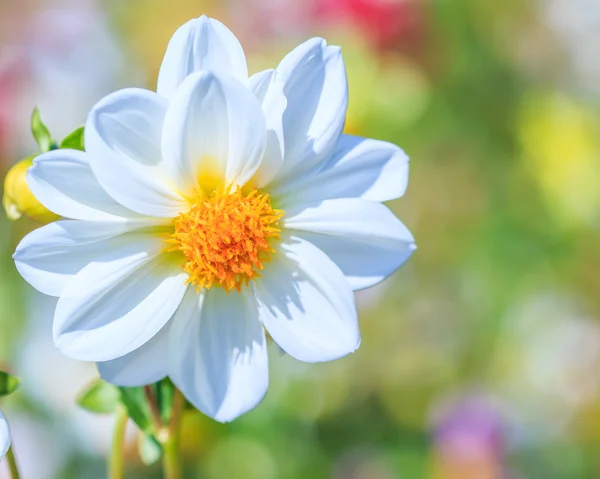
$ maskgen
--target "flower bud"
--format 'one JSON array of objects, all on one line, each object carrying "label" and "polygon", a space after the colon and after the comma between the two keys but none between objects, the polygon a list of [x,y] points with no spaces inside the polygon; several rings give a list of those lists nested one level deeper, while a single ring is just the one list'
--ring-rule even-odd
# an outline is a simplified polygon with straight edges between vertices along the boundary
[{"label": "flower bud", "polygon": [[24,215],[32,219],[41,223],[49,223],[58,219],[58,215],[54,214],[42,205],[33,194],[29,188],[26,179],[27,170],[32,166],[35,154],[20,161],[10,169],[5,178],[4,187],[3,205],[9,219],[16,220]]}]

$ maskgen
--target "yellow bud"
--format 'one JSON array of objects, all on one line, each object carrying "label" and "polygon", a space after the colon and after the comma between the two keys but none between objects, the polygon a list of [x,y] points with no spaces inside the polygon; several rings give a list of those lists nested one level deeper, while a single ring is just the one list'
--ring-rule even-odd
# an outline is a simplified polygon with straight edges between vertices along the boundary
[{"label": "yellow bud", "polygon": [[16,220],[24,215],[34,220],[45,224],[56,220],[60,217],[53,213],[43,206],[32,193],[27,184],[26,179],[26,173],[33,163],[35,155],[21,160],[10,169],[5,178],[4,187],[3,205],[9,219]]}]

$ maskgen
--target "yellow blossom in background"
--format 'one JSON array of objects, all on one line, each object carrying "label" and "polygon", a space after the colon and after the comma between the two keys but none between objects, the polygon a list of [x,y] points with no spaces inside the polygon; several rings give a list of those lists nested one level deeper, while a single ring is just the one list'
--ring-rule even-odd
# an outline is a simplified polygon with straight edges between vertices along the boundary
[{"label": "yellow blossom in background", "polygon": [[26,158],[20,161],[11,168],[5,178],[4,186],[3,203],[4,208],[9,219],[16,220],[22,217],[23,215],[41,223],[48,223],[57,220],[59,217],[47,209],[38,201],[29,188],[26,181],[26,175],[27,171],[33,164],[34,155]]},{"label": "yellow blossom in background", "polygon": [[586,105],[558,92],[536,92],[526,97],[521,107],[518,123],[518,133],[520,142],[524,151],[524,165],[538,184],[551,213],[561,223],[567,227],[592,224],[597,220],[600,212],[600,128],[600,122],[591,109]]}]

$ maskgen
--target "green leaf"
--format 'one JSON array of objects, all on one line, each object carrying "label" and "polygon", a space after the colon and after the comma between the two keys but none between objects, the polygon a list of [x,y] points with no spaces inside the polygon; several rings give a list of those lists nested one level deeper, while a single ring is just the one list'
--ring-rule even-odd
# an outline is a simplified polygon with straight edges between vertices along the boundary
[{"label": "green leaf", "polygon": [[91,412],[104,414],[115,412],[120,400],[120,392],[116,387],[104,381],[99,379],[90,386],[79,398],[77,402],[79,406]]},{"label": "green leaf", "polygon": [[154,434],[151,413],[150,407],[147,401],[142,387],[128,388],[130,387],[119,387],[121,401],[127,409],[129,416],[139,428],[143,432],[146,434]]},{"label": "green leaf", "polygon": [[84,146],[84,126],[78,128],[71,133],[63,139],[60,145],[60,149],[74,149],[76,150],[85,151]]},{"label": "green leaf", "polygon": [[57,147],[56,143],[52,137],[47,127],[42,120],[40,113],[37,107],[33,111],[31,121],[31,129],[34,137],[39,146],[42,153],[47,152],[53,149],[56,149]]},{"label": "green leaf", "polygon": [[144,434],[139,436],[138,443],[138,450],[141,460],[147,467],[159,461],[162,457],[163,451],[161,446],[154,436],[148,434]]},{"label": "green leaf", "polygon": [[20,383],[19,379],[5,372],[0,371],[0,397],[6,396],[14,392],[18,387]]}]

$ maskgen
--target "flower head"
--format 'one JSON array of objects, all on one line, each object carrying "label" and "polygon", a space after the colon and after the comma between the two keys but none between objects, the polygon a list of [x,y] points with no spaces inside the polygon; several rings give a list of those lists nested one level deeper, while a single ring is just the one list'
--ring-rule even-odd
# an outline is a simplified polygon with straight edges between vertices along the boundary
[{"label": "flower head", "polygon": [[0,459],[7,453],[10,447],[11,443],[11,436],[9,424],[4,415],[0,411]]},{"label": "flower head", "polygon": [[183,268],[189,275],[187,282],[196,285],[198,292],[203,288],[209,289],[214,285],[230,291],[234,289],[240,292],[243,285],[248,285],[250,280],[260,275],[264,262],[270,260],[270,254],[275,252],[270,242],[279,238],[281,230],[277,225],[284,211],[273,210],[268,194],[260,193],[255,189],[244,195],[241,188],[232,193],[228,190],[216,191],[209,195],[203,194],[198,195],[190,209],[180,214],[174,221],[174,231],[168,241],[172,246],[170,251],[179,251],[185,257]]},{"label": "flower head", "polygon": [[393,144],[342,134],[347,104],[346,76],[340,49],[312,38],[286,56],[276,70],[265,71],[248,78],[245,56],[235,36],[220,22],[203,17],[182,25],[170,42],[159,75],[157,93],[139,89],[124,89],[103,99],[92,109],[85,127],[85,152],[57,150],[38,157],[28,174],[28,184],[41,203],[65,219],[36,230],[22,240],[14,256],[18,270],[27,281],[42,292],[59,297],[54,319],[54,337],[57,347],[70,357],[98,362],[103,378],[126,387],[153,383],[168,375],[195,406],[218,421],[229,421],[259,404],[268,386],[266,329],[280,348],[299,360],[313,362],[333,360],[356,350],[360,340],[353,290],[369,287],[383,280],[403,263],[414,250],[413,238],[403,224],[380,202],[400,197],[407,186],[408,157]]}]

